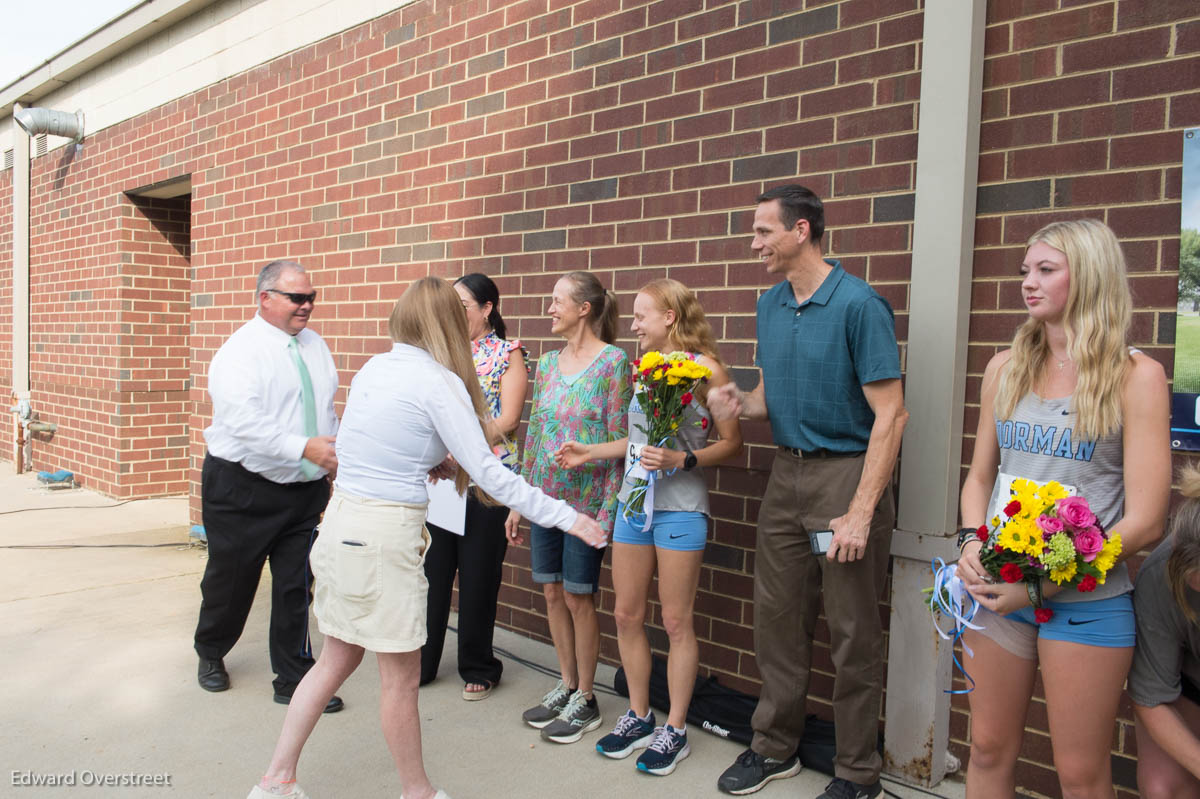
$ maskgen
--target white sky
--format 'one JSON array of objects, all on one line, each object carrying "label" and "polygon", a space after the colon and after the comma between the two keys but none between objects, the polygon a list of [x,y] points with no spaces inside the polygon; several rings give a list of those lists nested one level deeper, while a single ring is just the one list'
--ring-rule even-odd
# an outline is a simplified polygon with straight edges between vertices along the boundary
[{"label": "white sky", "polygon": [[36,0],[0,0],[3,11],[3,25],[0,31],[0,87],[5,86],[121,13],[139,4],[141,0]]}]

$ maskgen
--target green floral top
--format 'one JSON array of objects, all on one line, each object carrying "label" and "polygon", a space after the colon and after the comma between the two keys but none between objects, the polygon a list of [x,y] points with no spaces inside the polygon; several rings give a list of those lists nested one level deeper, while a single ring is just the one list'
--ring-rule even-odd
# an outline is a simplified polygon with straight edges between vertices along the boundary
[{"label": "green floral top", "polygon": [[627,410],[632,392],[630,364],[624,350],[608,344],[586,368],[576,374],[564,377],[558,368],[559,350],[544,354],[537,363],[531,414],[524,446],[523,472],[529,482],[552,497],[564,500],[578,511],[594,516],[601,525],[612,532],[617,499],[623,476],[622,461],[610,460],[589,463],[572,470],[561,469],[554,463],[553,454],[565,441],[574,440],[587,444],[608,442],[627,436]]}]

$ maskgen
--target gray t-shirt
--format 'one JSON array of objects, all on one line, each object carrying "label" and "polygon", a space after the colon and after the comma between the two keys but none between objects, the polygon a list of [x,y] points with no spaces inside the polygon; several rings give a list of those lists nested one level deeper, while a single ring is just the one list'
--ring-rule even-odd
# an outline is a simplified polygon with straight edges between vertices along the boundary
[{"label": "gray t-shirt", "polygon": [[[707,483],[702,467],[697,467],[690,471],[677,470],[668,476],[660,472],[655,488],[654,511],[683,511],[698,512],[709,516],[709,503]],[[697,400],[685,407],[681,426],[676,435],[676,441],[666,443],[665,447],[693,451],[706,447],[711,416],[705,407]],[[649,426],[647,420],[635,394],[629,406],[628,446],[626,450],[625,471],[627,475],[633,464],[633,453],[648,443],[646,435],[639,427]],[[624,479],[619,494],[619,502],[627,503],[633,484],[630,479]]]},{"label": "gray t-shirt", "polygon": [[[1075,432],[1076,412],[1071,408],[1070,397],[1044,399],[1030,392],[1019,401],[1010,418],[995,420],[1000,457],[1000,472],[994,486],[987,518],[992,519],[1010,500],[1009,488],[1012,478],[1025,478],[1041,484],[1054,480],[1073,489],[1075,494],[1086,499],[1105,530],[1111,530],[1124,516],[1124,473],[1122,433],[1119,429],[1097,440],[1085,440]],[[1126,564],[1122,562],[1113,568],[1094,592],[1087,593],[1068,588],[1053,596],[1053,602],[1069,602],[1107,599],[1128,592],[1132,588]]]},{"label": "gray t-shirt", "polygon": [[[1159,545],[1143,564],[1138,576],[1133,597],[1137,629],[1137,640],[1131,671],[1128,678],[1128,692],[1133,701],[1142,706],[1151,707],[1176,701],[1181,695],[1181,676],[1200,686],[1200,624],[1189,622],[1176,602],[1167,580],[1167,562],[1173,547],[1173,538],[1168,538]],[[1200,594],[1188,588],[1186,592],[1188,605],[1200,615]]]}]

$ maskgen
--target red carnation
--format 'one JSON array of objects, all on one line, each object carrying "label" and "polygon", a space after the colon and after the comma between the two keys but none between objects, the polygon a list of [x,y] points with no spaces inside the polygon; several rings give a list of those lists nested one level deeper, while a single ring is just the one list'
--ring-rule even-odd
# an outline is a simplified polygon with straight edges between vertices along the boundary
[{"label": "red carnation", "polygon": [[680,397],[681,404],[686,406],[692,402],[693,396],[691,392],[686,392]]},{"label": "red carnation", "polygon": [[1021,509],[1022,506],[1018,500],[1013,500],[1005,506],[1004,511],[1005,515],[1011,517],[1016,515]]},{"label": "red carnation", "polygon": [[987,525],[980,525],[976,532],[977,537],[981,541],[986,541],[989,536],[989,531]]},{"label": "red carnation", "polygon": [[1085,575],[1080,582],[1077,588],[1078,591],[1083,592],[1091,592],[1095,590],[1097,586],[1097,581],[1093,575]]},{"label": "red carnation", "polygon": [[654,416],[659,418],[660,414],[660,409],[655,407],[654,412]]},{"label": "red carnation", "polygon": [[994,552],[998,554],[1003,553],[1003,548],[1001,545],[997,544],[994,548]]},{"label": "red carnation", "polygon": [[700,424],[701,430],[706,430],[709,425],[709,420],[706,418],[701,418]]},{"label": "red carnation", "polygon": [[1035,611],[1035,619],[1039,624],[1047,622],[1053,617],[1053,610],[1046,608],[1037,608]]},{"label": "red carnation", "polygon": [[1019,566],[1014,563],[1008,563],[1003,566],[1000,571],[1000,577],[1007,583],[1014,583],[1022,580],[1024,576]]}]

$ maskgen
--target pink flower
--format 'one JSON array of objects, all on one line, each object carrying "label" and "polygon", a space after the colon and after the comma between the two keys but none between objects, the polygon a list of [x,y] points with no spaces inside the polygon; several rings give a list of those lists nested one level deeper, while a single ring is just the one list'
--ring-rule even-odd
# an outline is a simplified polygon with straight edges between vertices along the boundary
[{"label": "pink flower", "polygon": [[1056,517],[1048,516],[1043,514],[1038,517],[1037,522],[1038,527],[1042,530],[1046,537],[1063,531],[1064,525],[1062,520]]},{"label": "pink flower", "polygon": [[1082,555],[1085,562],[1093,561],[1104,545],[1104,539],[1100,530],[1094,525],[1074,534],[1074,544],[1077,552]]},{"label": "pink flower", "polygon": [[1067,497],[1056,501],[1057,516],[1073,531],[1080,531],[1090,527],[1096,523],[1096,518],[1085,499],[1081,497]]}]

